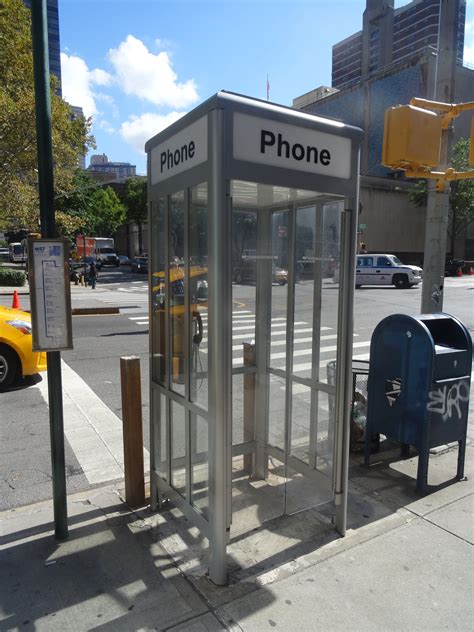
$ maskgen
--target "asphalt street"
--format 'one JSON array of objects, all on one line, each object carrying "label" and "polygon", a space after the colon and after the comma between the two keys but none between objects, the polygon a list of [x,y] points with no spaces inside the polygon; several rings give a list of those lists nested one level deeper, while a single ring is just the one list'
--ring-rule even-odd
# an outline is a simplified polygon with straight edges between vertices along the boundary
[{"label": "asphalt street", "polygon": [[[80,291],[100,304],[120,307],[119,315],[73,316],[74,349],[61,354],[67,369],[63,373],[63,379],[68,388],[65,405],[74,407],[75,417],[91,406],[115,433],[113,437],[96,429],[98,435],[116,464],[120,462],[117,432],[121,419],[120,356],[138,355],[141,360],[142,395],[145,447],[149,449],[148,410],[148,290],[146,278],[122,269],[103,269],[95,292],[87,288],[74,288],[74,297]],[[47,381],[44,374],[30,379],[22,387],[0,394],[1,453],[0,510],[23,505],[52,497],[48,410],[46,405]],[[370,337],[375,326],[385,316],[395,313],[416,314],[419,310],[422,288],[398,289],[370,287],[356,290],[355,297],[354,357],[368,358]],[[94,453],[96,443],[92,443],[87,459],[76,447],[73,426],[66,431],[66,460],[68,492],[81,490],[106,481],[100,477],[113,476],[114,469],[94,472],[88,469],[93,461],[105,462],[101,452]],[[234,366],[241,363],[241,342],[254,337],[255,287],[249,285],[233,286],[234,313]],[[474,329],[474,277],[446,278],[444,310],[460,318],[473,333]],[[303,282],[296,287],[295,328],[295,360],[304,371],[310,351],[311,311],[308,306],[313,294]],[[323,287],[322,336],[321,349],[325,362],[333,358],[335,345],[337,286],[327,280]],[[278,367],[284,359],[284,330],[286,319],[286,287],[272,286],[272,362]],[[201,351],[205,361],[206,341],[206,317],[204,313],[204,338]],[[20,296],[23,309],[29,309],[28,296]],[[9,304],[9,297],[0,296],[0,303]]]}]

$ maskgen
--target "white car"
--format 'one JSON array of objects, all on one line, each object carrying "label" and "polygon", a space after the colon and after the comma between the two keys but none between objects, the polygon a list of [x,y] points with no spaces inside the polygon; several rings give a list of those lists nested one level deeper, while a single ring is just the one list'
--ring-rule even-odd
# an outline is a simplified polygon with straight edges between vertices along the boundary
[{"label": "white car", "polygon": [[356,279],[356,288],[366,285],[393,285],[397,288],[407,288],[419,284],[422,280],[422,269],[417,266],[403,264],[396,256],[388,254],[362,254],[357,256]]}]

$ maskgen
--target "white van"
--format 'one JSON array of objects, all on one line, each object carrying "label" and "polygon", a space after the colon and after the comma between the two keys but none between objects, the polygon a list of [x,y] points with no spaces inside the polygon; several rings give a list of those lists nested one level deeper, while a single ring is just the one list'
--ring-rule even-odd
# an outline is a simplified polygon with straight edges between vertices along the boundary
[{"label": "white van", "polygon": [[422,270],[420,267],[411,265],[404,265],[396,256],[388,254],[362,254],[357,256],[356,279],[356,288],[366,285],[393,285],[397,288],[405,288],[419,284],[422,280]]}]

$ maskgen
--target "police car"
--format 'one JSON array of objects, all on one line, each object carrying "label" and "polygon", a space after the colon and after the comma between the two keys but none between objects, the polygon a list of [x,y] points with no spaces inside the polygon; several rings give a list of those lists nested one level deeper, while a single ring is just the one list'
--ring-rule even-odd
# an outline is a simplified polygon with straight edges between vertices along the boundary
[{"label": "police car", "polygon": [[417,266],[403,264],[396,256],[388,254],[364,254],[362,255],[357,255],[356,280],[356,288],[366,285],[393,285],[397,288],[407,288],[419,284],[422,280],[422,269]]}]

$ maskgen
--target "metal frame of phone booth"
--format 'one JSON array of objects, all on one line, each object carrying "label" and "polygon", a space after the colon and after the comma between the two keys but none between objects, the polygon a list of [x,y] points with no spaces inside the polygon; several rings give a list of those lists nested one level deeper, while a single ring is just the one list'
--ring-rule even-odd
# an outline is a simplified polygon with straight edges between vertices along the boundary
[{"label": "metal frame of phone booth", "polygon": [[[170,499],[209,541],[209,573],[212,581],[221,585],[227,582],[226,548],[233,529],[244,528],[249,524],[333,501],[338,533],[346,532],[352,343],[361,130],[339,122],[228,92],[220,92],[147,142],[150,243],[150,405],[151,509],[159,510],[163,498]],[[324,337],[334,339],[333,380],[329,380]],[[248,273],[252,279],[246,284],[235,283]],[[295,337],[300,329],[311,334],[304,339]],[[310,348],[299,348],[303,339],[309,341]],[[298,360],[308,354],[310,362]]]}]

